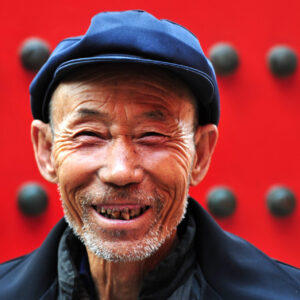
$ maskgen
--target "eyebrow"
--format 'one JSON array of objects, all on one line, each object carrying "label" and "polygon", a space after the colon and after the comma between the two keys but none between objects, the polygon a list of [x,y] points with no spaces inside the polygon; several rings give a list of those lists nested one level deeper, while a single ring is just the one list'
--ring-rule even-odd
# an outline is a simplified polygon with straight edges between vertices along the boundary
[{"label": "eyebrow", "polygon": [[109,119],[109,115],[107,113],[92,109],[88,108],[81,108],[75,113],[78,115],[83,118],[86,117],[94,116],[105,121],[108,121]]},{"label": "eyebrow", "polygon": [[138,117],[139,118],[148,118],[153,120],[162,121],[166,120],[166,117],[164,113],[160,110],[155,110],[151,111],[145,112]]}]

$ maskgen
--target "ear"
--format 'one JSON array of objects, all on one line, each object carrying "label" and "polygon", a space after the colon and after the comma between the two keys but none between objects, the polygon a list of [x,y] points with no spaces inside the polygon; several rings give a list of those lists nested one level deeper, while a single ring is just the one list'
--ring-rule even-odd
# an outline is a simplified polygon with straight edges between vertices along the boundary
[{"label": "ear", "polygon": [[218,130],[215,124],[208,124],[207,125],[198,127],[195,134],[195,149],[196,151],[191,176],[191,180],[190,185],[195,186],[201,182],[205,176],[208,170],[213,152],[214,152],[218,137]]},{"label": "ear", "polygon": [[42,176],[48,181],[53,183],[57,183],[57,178],[54,166],[52,155],[52,135],[50,125],[43,122],[39,120],[34,120],[31,125],[31,137],[33,145],[35,157],[39,170]]}]

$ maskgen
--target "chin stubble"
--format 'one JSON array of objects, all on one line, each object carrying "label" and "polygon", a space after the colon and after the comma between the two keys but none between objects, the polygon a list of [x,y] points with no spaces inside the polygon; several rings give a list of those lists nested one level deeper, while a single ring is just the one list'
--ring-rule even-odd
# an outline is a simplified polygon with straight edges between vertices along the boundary
[{"label": "chin stubble", "polygon": [[[175,223],[172,223],[170,227],[164,230],[166,234],[161,234],[163,228],[156,228],[156,224],[159,222],[161,213],[165,202],[162,198],[155,190],[151,196],[139,191],[127,193],[123,191],[117,194],[111,191],[107,191],[103,193],[92,194],[87,192],[80,194],[79,199],[83,214],[82,219],[82,227],[76,222],[70,213],[66,205],[62,202],[65,218],[68,224],[72,229],[74,233],[92,253],[99,257],[109,261],[117,262],[136,261],[143,260],[155,253],[172,235],[184,217],[186,212],[187,202],[187,195],[185,198],[185,204],[183,210]],[[151,204],[151,206],[155,211],[155,217],[150,228],[142,238],[137,240],[124,241],[118,240],[118,237],[122,236],[122,231],[115,231],[114,233],[113,240],[100,239],[96,231],[103,231],[103,229],[101,228],[90,219],[87,208],[90,207],[93,201],[101,199],[101,203],[105,203],[109,201],[113,201],[114,198],[121,198],[134,199],[134,202],[139,204],[146,203]]]}]

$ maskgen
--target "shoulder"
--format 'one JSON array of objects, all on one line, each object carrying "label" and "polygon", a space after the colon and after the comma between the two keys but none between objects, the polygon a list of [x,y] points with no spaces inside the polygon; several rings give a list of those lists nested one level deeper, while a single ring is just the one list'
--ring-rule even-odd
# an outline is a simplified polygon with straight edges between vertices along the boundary
[{"label": "shoulder", "polygon": [[[280,261],[274,260],[274,261],[283,272],[287,274],[293,278],[297,279],[296,283],[300,286],[300,269],[291,265],[285,263]],[[300,300],[300,296],[299,294],[299,298]]]},{"label": "shoulder", "polygon": [[240,237],[224,231],[196,201],[190,199],[188,214],[194,215],[197,231],[195,243],[198,261],[205,280],[219,295],[226,299],[258,299],[262,300],[266,299],[300,299],[300,271],[299,269],[277,261],[269,257],[254,246]]},{"label": "shoulder", "polygon": [[66,227],[67,226],[64,220],[61,220],[51,231],[41,246],[30,254],[11,260],[0,265],[0,296],[1,300],[8,299],[39,299],[47,291],[48,291],[55,281],[57,276],[57,251],[60,238]]},{"label": "shoulder", "polygon": [[3,277],[4,279],[8,274],[12,272],[21,264],[31,255],[29,254],[27,255],[26,255],[19,257],[16,258],[5,262],[1,264],[0,265],[0,283]]}]

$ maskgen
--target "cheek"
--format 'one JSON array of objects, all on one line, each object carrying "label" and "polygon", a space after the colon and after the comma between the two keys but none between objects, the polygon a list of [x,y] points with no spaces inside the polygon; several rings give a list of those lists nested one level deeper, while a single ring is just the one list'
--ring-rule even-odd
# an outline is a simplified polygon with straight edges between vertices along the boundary
[{"label": "cheek", "polygon": [[152,179],[153,181],[157,181],[157,184],[161,184],[163,188],[167,191],[172,191],[177,194],[178,194],[183,187],[184,192],[187,189],[188,181],[192,166],[193,162],[194,152],[193,144],[191,142],[190,146],[185,143],[181,143],[177,142],[172,143],[170,142],[167,146],[153,151],[153,149],[142,149],[145,151],[140,151],[142,155],[143,166],[147,173],[153,176]]},{"label": "cheek", "polygon": [[101,149],[91,148],[82,149],[76,144],[65,141],[58,141],[53,148],[53,159],[54,157],[56,171],[59,184],[59,188],[64,207],[71,219],[81,226],[82,224],[82,217],[83,213],[78,196],[78,191],[84,187],[89,185],[92,181],[97,180],[95,175],[100,165],[101,160],[100,157],[102,156]]},{"label": "cheek", "polygon": [[64,208],[64,212],[69,216],[69,218],[79,225],[79,229],[82,225],[82,219],[83,213],[81,205],[81,201],[78,196],[80,191],[83,186],[87,186],[93,179],[93,176],[90,175],[93,173],[90,160],[86,158],[90,156],[81,156],[78,152],[74,151],[65,155],[64,159],[59,161],[60,162],[57,168],[59,187],[59,189]]},{"label": "cheek", "polygon": [[60,138],[56,140],[53,149],[53,156],[55,164],[55,167],[58,179],[58,182],[70,185],[69,188],[73,188],[79,185],[83,185],[90,180],[92,175],[94,175],[97,170],[100,166],[103,155],[101,147],[82,147],[81,143],[72,142],[67,139]]},{"label": "cheek", "polygon": [[185,143],[174,143],[164,150],[146,153],[144,155],[144,166],[152,178],[153,183],[158,189],[162,197],[163,205],[163,209],[160,216],[160,223],[164,226],[161,228],[168,228],[175,224],[180,220],[184,210],[189,183],[189,179],[193,161],[194,154],[192,150],[193,149],[192,144],[188,148]]}]

